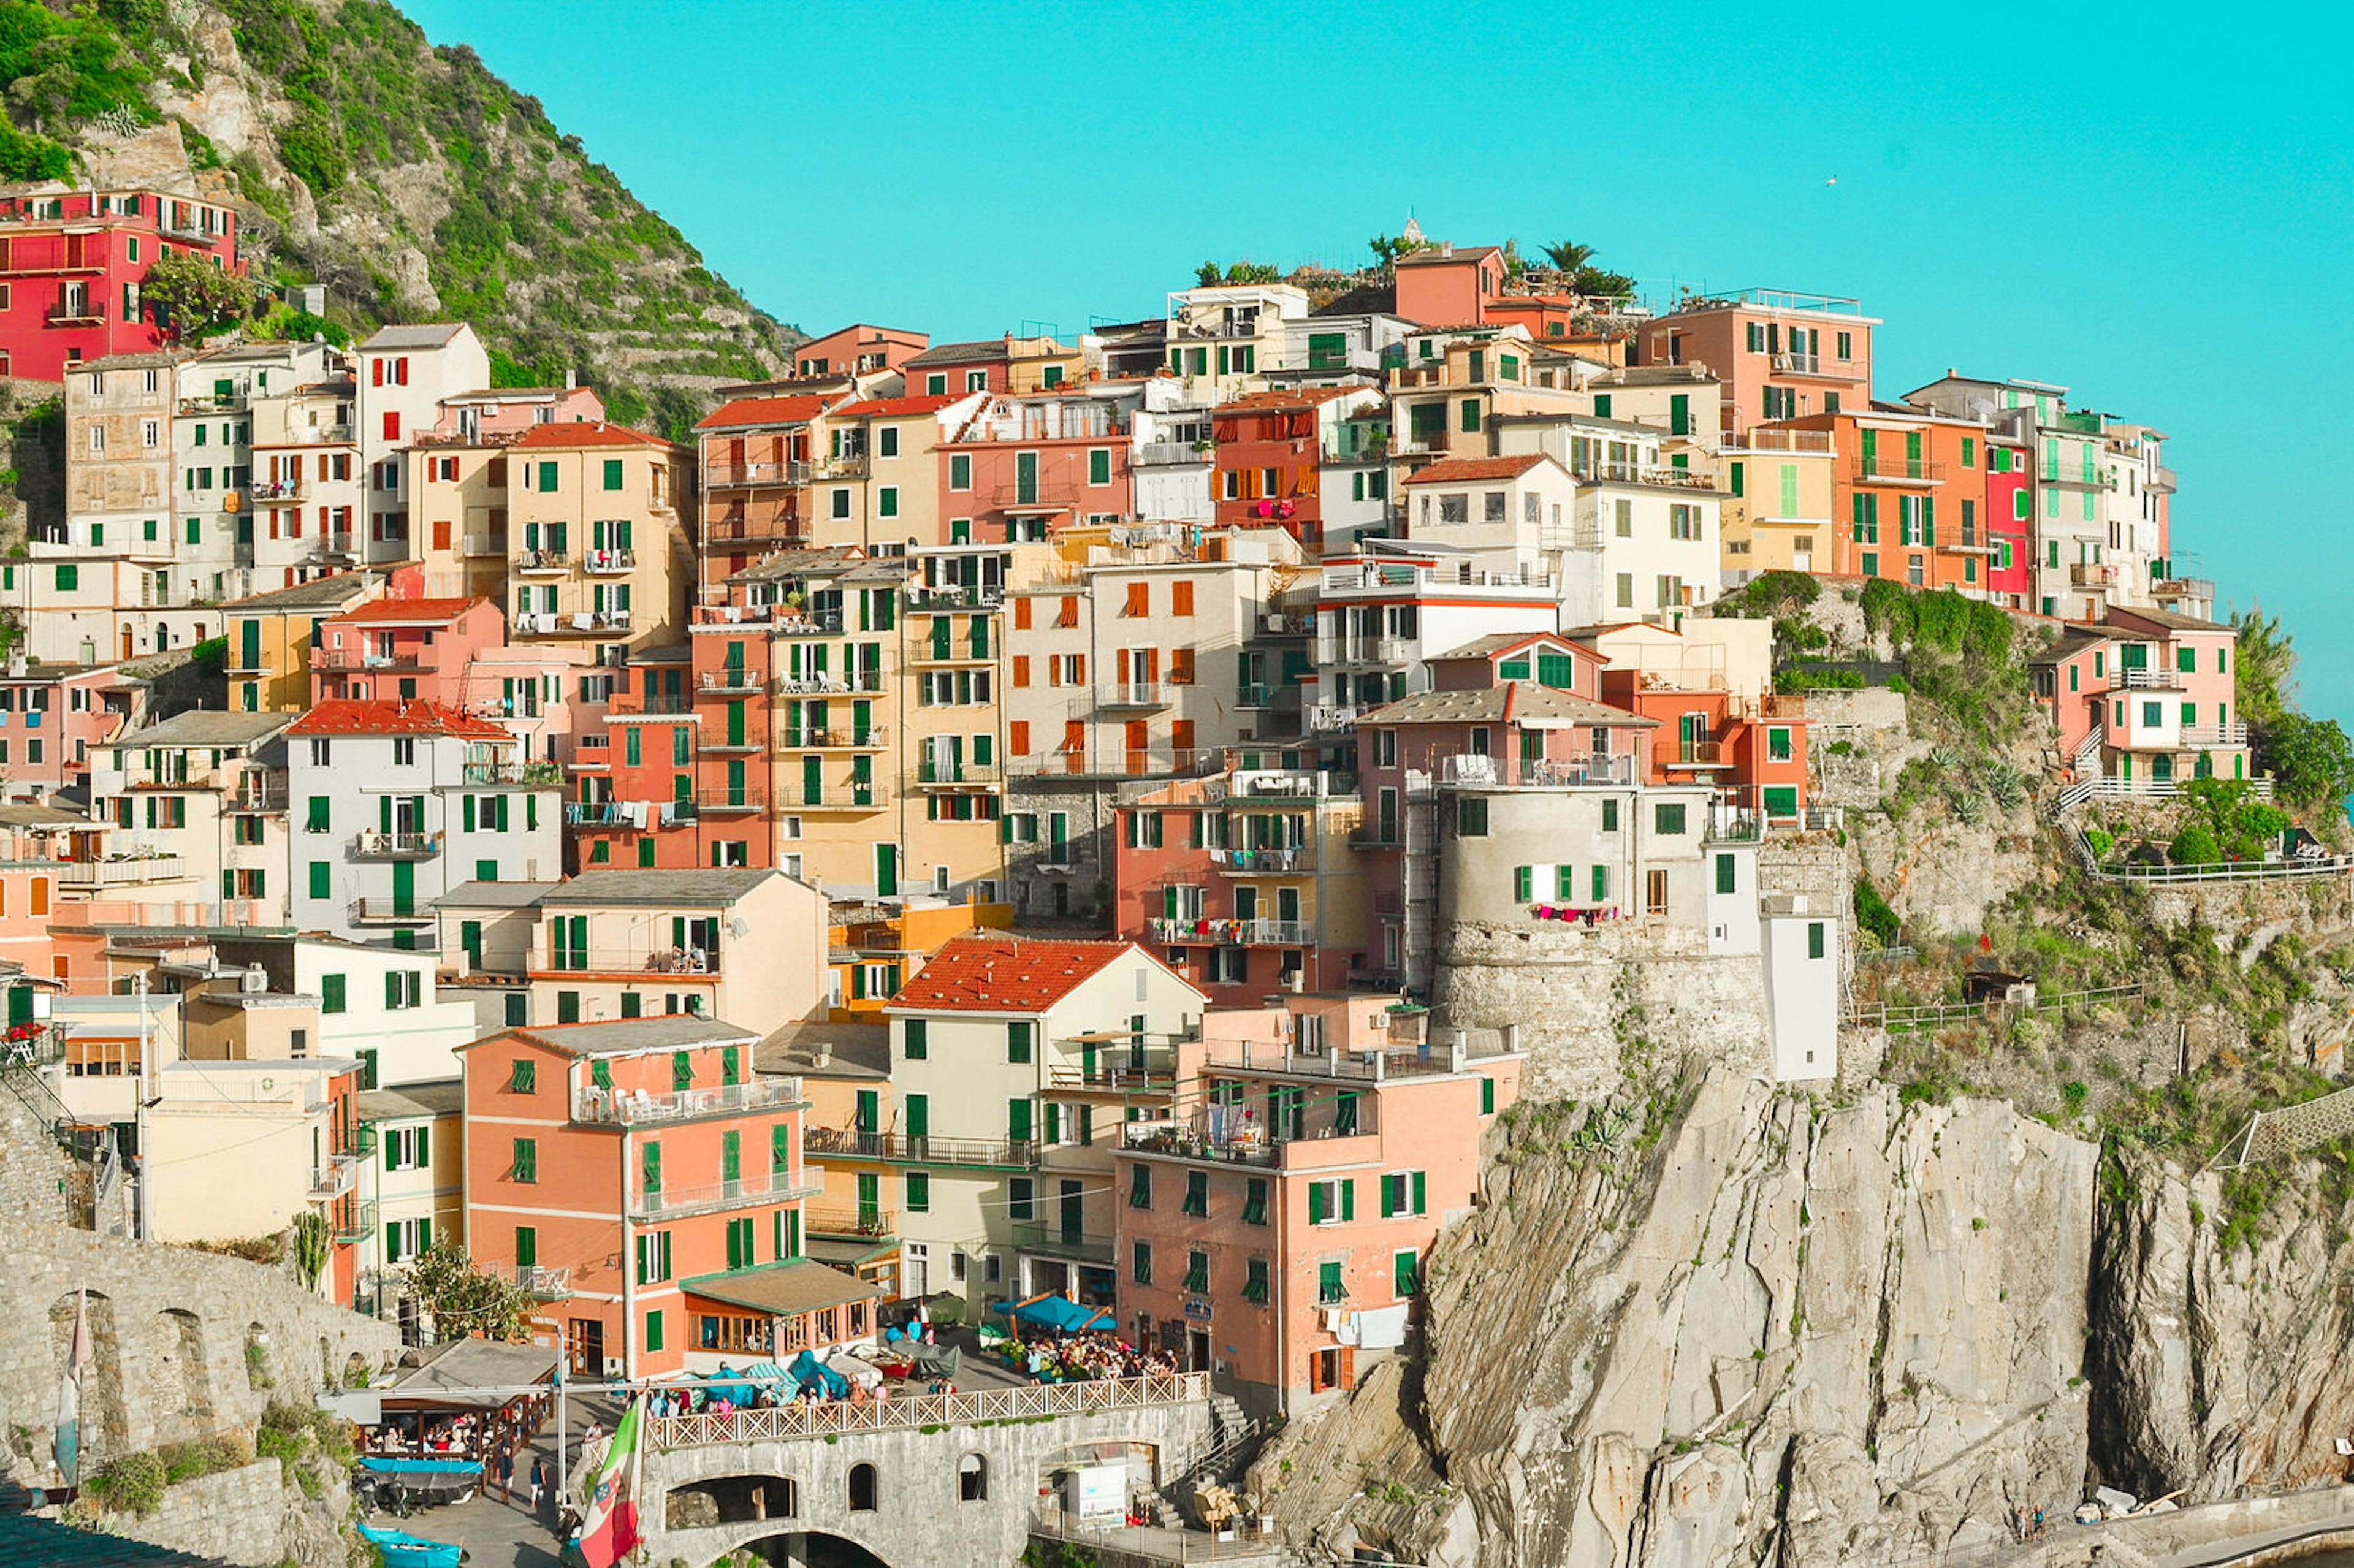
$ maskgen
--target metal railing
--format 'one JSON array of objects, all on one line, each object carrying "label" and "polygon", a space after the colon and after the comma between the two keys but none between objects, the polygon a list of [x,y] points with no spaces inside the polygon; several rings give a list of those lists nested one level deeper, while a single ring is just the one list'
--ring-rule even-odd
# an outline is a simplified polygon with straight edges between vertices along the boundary
[{"label": "metal railing", "polygon": [[799,485],[809,483],[812,476],[811,464],[807,461],[786,461],[709,464],[703,470],[706,487],[722,488],[779,484]]},{"label": "metal railing", "polygon": [[695,1211],[709,1211],[747,1205],[787,1202],[815,1195],[822,1191],[822,1170],[804,1165],[797,1181],[790,1171],[755,1171],[735,1180],[688,1187],[640,1188],[631,1195],[630,1207],[632,1217],[652,1218],[673,1217]]},{"label": "metal railing", "polygon": [[1214,450],[1200,449],[1193,441],[1156,441],[1144,443],[1138,448],[1131,461],[1133,466],[1171,466],[1211,462]]},{"label": "metal railing", "polygon": [[1647,465],[1603,461],[1580,463],[1573,468],[1574,476],[1583,482],[1627,483],[1699,491],[1714,491],[1717,485],[1713,474],[1706,471],[1670,466]]},{"label": "metal railing", "polygon": [[1691,740],[1674,736],[1664,736],[1654,740],[1652,751],[1654,765],[1667,768],[1712,768],[1725,765],[1729,760],[1724,744],[1716,739]]},{"label": "metal railing", "polygon": [[505,556],[508,546],[507,535],[495,534],[470,535],[461,536],[461,554],[469,556]]},{"label": "metal railing", "polygon": [[965,762],[938,762],[927,759],[918,763],[917,783],[923,786],[995,786],[1004,782],[1004,769],[997,765]]},{"label": "metal railing", "polygon": [[814,1235],[884,1238],[896,1233],[896,1211],[879,1208],[839,1209],[805,1209],[802,1213],[805,1231]]},{"label": "metal railing", "polygon": [[568,1267],[554,1267],[533,1265],[516,1265],[514,1268],[514,1281],[518,1287],[535,1298],[547,1300],[571,1296]]},{"label": "metal railing", "polygon": [[572,1093],[572,1118],[605,1128],[634,1128],[661,1120],[694,1120],[698,1116],[724,1116],[734,1111],[758,1111],[801,1103],[801,1078],[755,1078],[749,1083],[727,1083],[703,1090],[675,1090],[668,1095],[648,1095],[641,1090],[610,1090],[588,1085]]},{"label": "metal railing", "polygon": [[104,861],[59,863],[56,868],[60,886],[71,888],[89,888],[129,885],[181,879],[185,874],[183,858],[174,853],[151,856]]},{"label": "metal railing", "polygon": [[1148,925],[1155,941],[1173,945],[1268,946],[1302,947],[1315,944],[1315,928],[1311,923],[1295,920],[1215,917],[1186,918],[1152,917]]},{"label": "metal railing", "polygon": [[1873,455],[1859,455],[1853,477],[1861,481],[1883,481],[1940,482],[1946,478],[1946,464],[1941,461]]},{"label": "metal railing", "polygon": [[2109,689],[2183,690],[2183,676],[2179,671],[2165,668],[2138,668],[2120,667],[2110,672]]},{"label": "metal railing", "polygon": [[891,790],[882,782],[866,783],[828,783],[814,790],[788,783],[776,797],[779,809],[786,810],[871,810],[889,805]]},{"label": "metal railing", "polygon": [[519,553],[512,563],[513,569],[526,572],[568,569],[572,560],[569,550],[562,548],[527,548]]},{"label": "metal railing", "polygon": [[1050,1222],[1017,1221],[1012,1223],[1013,1238],[1016,1246],[1024,1250],[1050,1252],[1103,1265],[1112,1261],[1117,1238],[1108,1234],[1088,1232],[1077,1227],[1067,1227]]},{"label": "metal railing", "polygon": [[363,898],[352,902],[349,906],[351,917],[356,924],[430,924],[436,917],[429,909],[419,910],[413,901],[390,898]]},{"label": "metal railing", "polygon": [[889,726],[877,725],[860,728],[854,726],[781,728],[777,732],[776,744],[779,749],[881,749],[888,745]]},{"label": "metal railing", "polygon": [[654,1418],[651,1424],[652,1443],[663,1448],[794,1439],[864,1431],[917,1430],[1206,1402],[1211,1393],[1210,1373],[1193,1372],[978,1390],[969,1393],[905,1396],[877,1403],[799,1402],[770,1407]]},{"label": "metal railing", "polygon": [[636,563],[633,550],[625,548],[592,548],[584,554],[581,564],[588,573],[610,575],[624,573],[634,569]]},{"label": "metal railing", "polygon": [[462,765],[462,782],[469,785],[537,785],[557,786],[564,783],[564,768],[558,762],[470,762]]},{"label": "metal railing", "polygon": [[313,1171],[308,1194],[314,1200],[333,1199],[353,1191],[356,1186],[359,1160],[355,1153],[331,1155],[323,1165]]},{"label": "metal railing", "polygon": [[1317,863],[1316,845],[1310,844],[1263,848],[1214,849],[1208,852],[1212,863],[1231,875],[1283,874],[1313,870]]},{"label": "metal railing", "polygon": [[804,1130],[803,1148],[811,1153],[914,1164],[1029,1169],[1039,1164],[1041,1146],[1035,1139],[988,1139],[864,1131],[854,1129],[811,1128]]},{"label": "metal railing", "polygon": [[698,791],[695,798],[695,806],[701,814],[709,815],[744,814],[761,812],[765,808],[765,792],[756,787]]},{"label": "metal railing", "polygon": [[385,832],[369,829],[357,834],[354,842],[354,853],[357,857],[395,859],[429,858],[442,852],[443,833],[419,832]]},{"label": "metal railing", "polygon": [[1612,785],[1630,786],[1636,782],[1636,758],[1630,754],[1594,754],[1574,758],[1523,760],[1509,758],[1460,753],[1440,758],[1436,780],[1442,785],[1511,788],[1551,788]]},{"label": "metal railing", "polygon": [[1414,644],[1406,639],[1385,637],[1352,640],[1320,640],[1316,648],[1316,662],[1321,665],[1365,665],[1394,666],[1410,662],[1414,657]]},{"label": "metal railing", "polygon": [[1160,681],[1121,682],[1094,687],[1092,700],[1096,707],[1105,709],[1131,709],[1156,708],[1168,705],[1172,699],[1169,687]]},{"label": "metal railing", "polygon": [[552,943],[546,964],[537,967],[552,972],[633,974],[642,973],[681,976],[716,975],[721,972],[721,952],[698,947],[663,947],[645,948],[575,948]]}]

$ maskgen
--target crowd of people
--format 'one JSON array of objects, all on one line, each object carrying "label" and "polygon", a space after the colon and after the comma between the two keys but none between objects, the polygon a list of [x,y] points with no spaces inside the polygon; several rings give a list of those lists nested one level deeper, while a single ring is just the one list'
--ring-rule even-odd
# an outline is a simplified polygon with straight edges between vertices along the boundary
[{"label": "crowd of people", "polygon": [[1029,1340],[1010,1337],[998,1348],[999,1360],[1012,1370],[1024,1371],[1043,1383],[1054,1383],[1171,1375],[1182,1370],[1174,1355],[1133,1345],[1111,1334],[1080,1333]]}]

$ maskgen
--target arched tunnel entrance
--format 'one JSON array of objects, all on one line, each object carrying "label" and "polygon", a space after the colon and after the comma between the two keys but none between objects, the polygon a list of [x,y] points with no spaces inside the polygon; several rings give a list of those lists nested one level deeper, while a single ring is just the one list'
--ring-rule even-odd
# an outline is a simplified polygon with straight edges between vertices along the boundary
[{"label": "arched tunnel entrance", "polygon": [[739,1561],[744,1556],[774,1568],[893,1568],[887,1562],[853,1541],[822,1531],[771,1535],[746,1544],[739,1552]]}]

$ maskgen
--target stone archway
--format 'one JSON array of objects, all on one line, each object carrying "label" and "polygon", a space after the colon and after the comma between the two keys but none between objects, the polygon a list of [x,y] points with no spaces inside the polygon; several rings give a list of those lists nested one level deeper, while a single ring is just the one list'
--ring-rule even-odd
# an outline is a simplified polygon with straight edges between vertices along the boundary
[{"label": "stone archway", "polygon": [[755,1562],[774,1564],[794,1564],[798,1568],[893,1568],[887,1561],[854,1540],[822,1531],[772,1535],[748,1542],[737,1551],[750,1554]]},{"label": "stone archway", "polygon": [[[113,1302],[107,1297],[94,1290],[87,1296],[87,1316],[93,1359],[82,1376],[80,1392],[80,1446],[85,1462],[126,1452],[130,1446],[120,1342]],[[69,1353],[80,1295],[70,1291],[58,1298],[50,1308],[52,1366],[61,1374]]]},{"label": "stone archway", "polygon": [[716,1477],[671,1488],[664,1500],[664,1527],[668,1530],[697,1529],[718,1525],[795,1519],[801,1515],[799,1481],[792,1478],[761,1475]]},{"label": "stone archway", "polygon": [[202,1320],[195,1314],[180,1308],[165,1308],[151,1319],[145,1351],[146,1373],[143,1385],[152,1404],[158,1443],[209,1436],[217,1425]]}]

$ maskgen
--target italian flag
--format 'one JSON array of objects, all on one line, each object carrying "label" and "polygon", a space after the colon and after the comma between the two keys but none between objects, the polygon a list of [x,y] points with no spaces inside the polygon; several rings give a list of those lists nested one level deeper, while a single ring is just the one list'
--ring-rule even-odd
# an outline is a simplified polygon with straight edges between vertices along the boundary
[{"label": "italian flag", "polygon": [[642,1444],[642,1416],[644,1400],[642,1395],[633,1398],[619,1421],[609,1446],[582,1489],[586,1503],[583,1519],[575,1544],[588,1568],[611,1568],[642,1542],[637,1499]]}]

